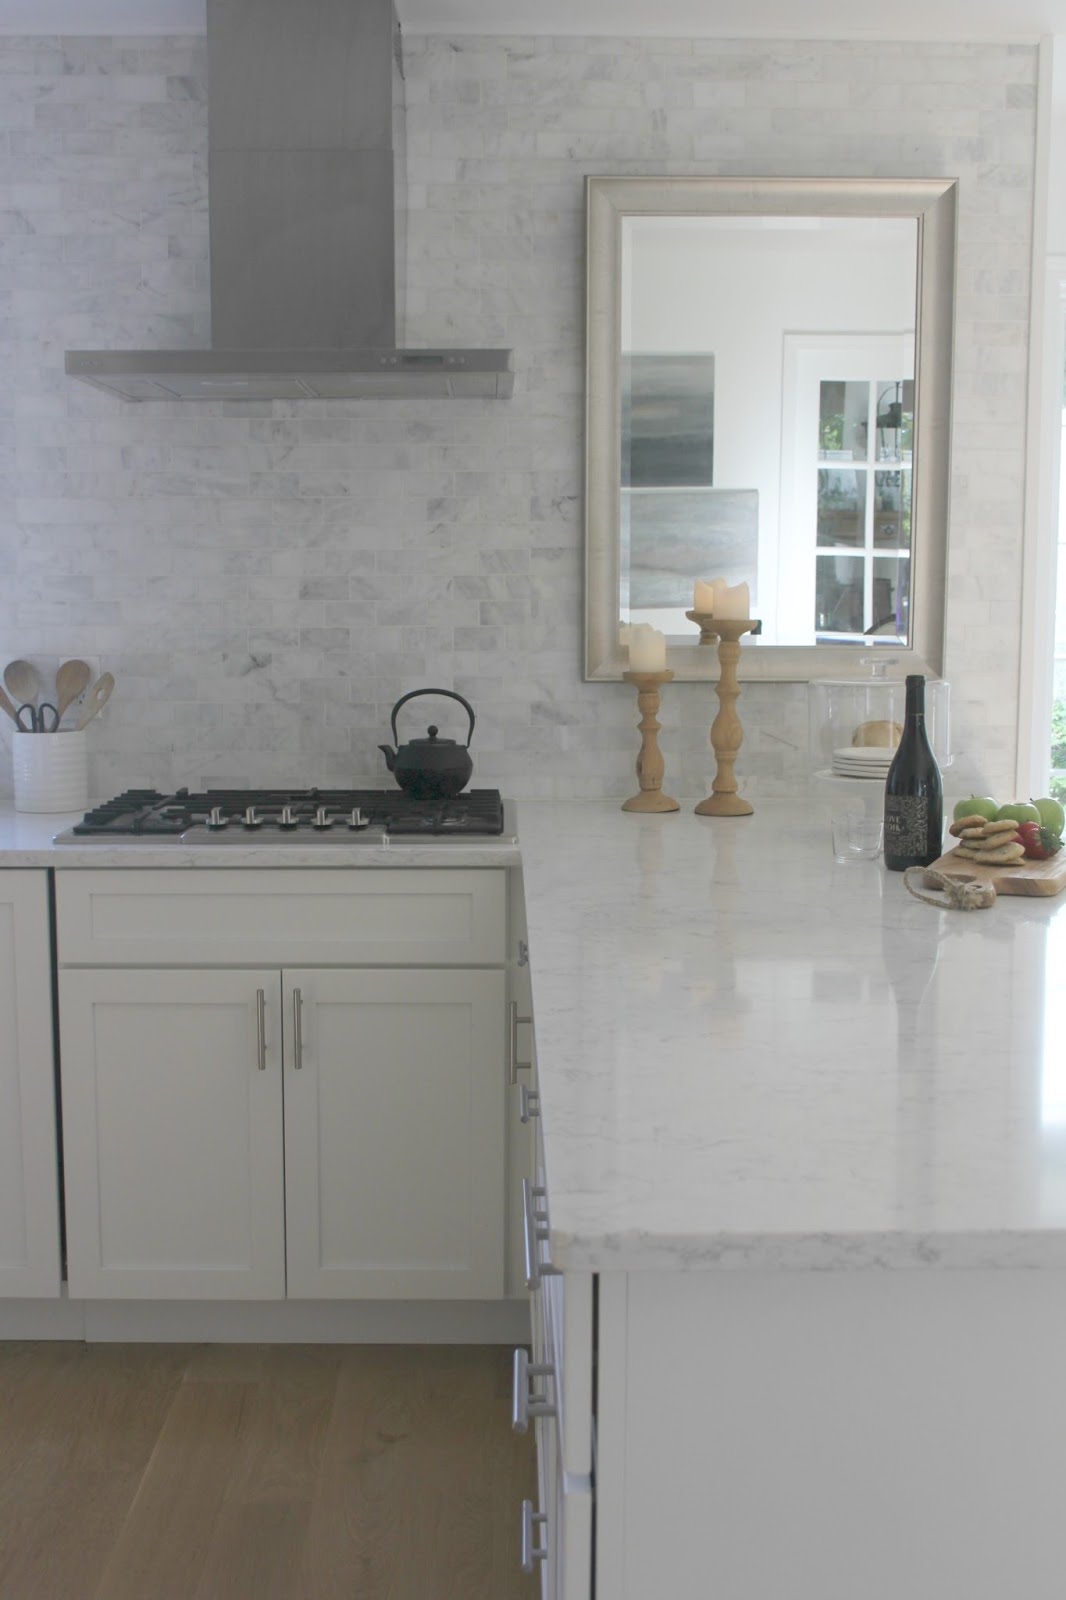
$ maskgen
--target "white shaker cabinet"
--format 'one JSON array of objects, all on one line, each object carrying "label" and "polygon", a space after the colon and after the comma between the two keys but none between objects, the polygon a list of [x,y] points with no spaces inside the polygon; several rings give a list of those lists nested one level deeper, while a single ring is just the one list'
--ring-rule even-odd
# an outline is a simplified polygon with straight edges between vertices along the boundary
[{"label": "white shaker cabinet", "polygon": [[60,1246],[52,1020],[52,988],[47,873],[33,870],[0,870],[0,1297],[57,1297],[60,1290]]},{"label": "white shaker cabinet", "polygon": [[69,1283],[73,1298],[494,1300],[504,1297],[507,1231],[506,888],[504,872],[452,869],[127,871],[60,873],[57,889]]},{"label": "white shaker cabinet", "polygon": [[69,1292],[75,1298],[272,1299],[285,1294],[280,976],[274,969],[225,971],[67,970],[60,974],[61,1056]]},{"label": "white shaker cabinet", "polygon": [[505,973],[482,970],[311,970],[284,973],[287,1056],[285,1101],[288,1285],[289,1297],[493,1299],[504,1290],[504,1083],[501,1060]]}]

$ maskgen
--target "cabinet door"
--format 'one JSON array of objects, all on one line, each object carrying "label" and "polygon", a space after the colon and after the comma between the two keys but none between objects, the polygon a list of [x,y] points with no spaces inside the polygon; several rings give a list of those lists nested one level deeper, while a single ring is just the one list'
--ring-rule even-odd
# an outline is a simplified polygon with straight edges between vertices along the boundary
[{"label": "cabinet door", "polygon": [[288,1287],[293,1297],[488,1299],[503,1294],[505,1207],[504,1177],[505,981],[503,971],[307,970],[284,973],[286,1029],[285,1127]]},{"label": "cabinet door", "polygon": [[60,1293],[60,1260],[52,1015],[52,988],[47,880],[45,871],[10,870],[0,872],[0,1296],[55,1297]]},{"label": "cabinet door", "polygon": [[69,1289],[72,1297],[269,1299],[284,1297],[284,1223],[280,981],[278,970],[212,971],[62,971],[60,977],[61,1065]]}]

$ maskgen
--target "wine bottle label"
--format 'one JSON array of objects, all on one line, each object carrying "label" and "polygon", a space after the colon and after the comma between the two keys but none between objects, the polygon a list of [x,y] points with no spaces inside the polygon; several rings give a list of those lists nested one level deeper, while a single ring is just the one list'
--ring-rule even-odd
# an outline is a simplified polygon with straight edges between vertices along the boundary
[{"label": "wine bottle label", "polygon": [[886,856],[900,857],[911,856],[923,861],[928,857],[929,843],[929,796],[886,795],[884,818],[884,846]]}]

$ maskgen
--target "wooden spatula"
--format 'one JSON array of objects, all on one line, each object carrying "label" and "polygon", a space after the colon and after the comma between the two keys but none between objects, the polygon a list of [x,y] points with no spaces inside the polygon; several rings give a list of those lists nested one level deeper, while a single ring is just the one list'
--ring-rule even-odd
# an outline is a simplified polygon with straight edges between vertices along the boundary
[{"label": "wooden spatula", "polygon": [[70,706],[83,692],[88,685],[91,677],[91,669],[85,661],[77,659],[64,662],[59,668],[56,674],[56,710],[60,720]]},{"label": "wooden spatula", "polygon": [[115,686],[115,679],[111,673],[104,673],[94,684],[87,697],[74,731],[82,731],[106,704]]}]

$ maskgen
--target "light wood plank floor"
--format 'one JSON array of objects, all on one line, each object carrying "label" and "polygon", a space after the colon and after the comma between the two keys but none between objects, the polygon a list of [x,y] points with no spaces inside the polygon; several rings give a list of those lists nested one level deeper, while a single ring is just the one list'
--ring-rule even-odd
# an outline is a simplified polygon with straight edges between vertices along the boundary
[{"label": "light wood plank floor", "polygon": [[534,1600],[538,1584],[518,1569],[519,1505],[535,1491],[532,1437],[516,1438],[509,1428],[510,1352],[492,1347],[134,1346],[0,1343],[0,1600]]}]

